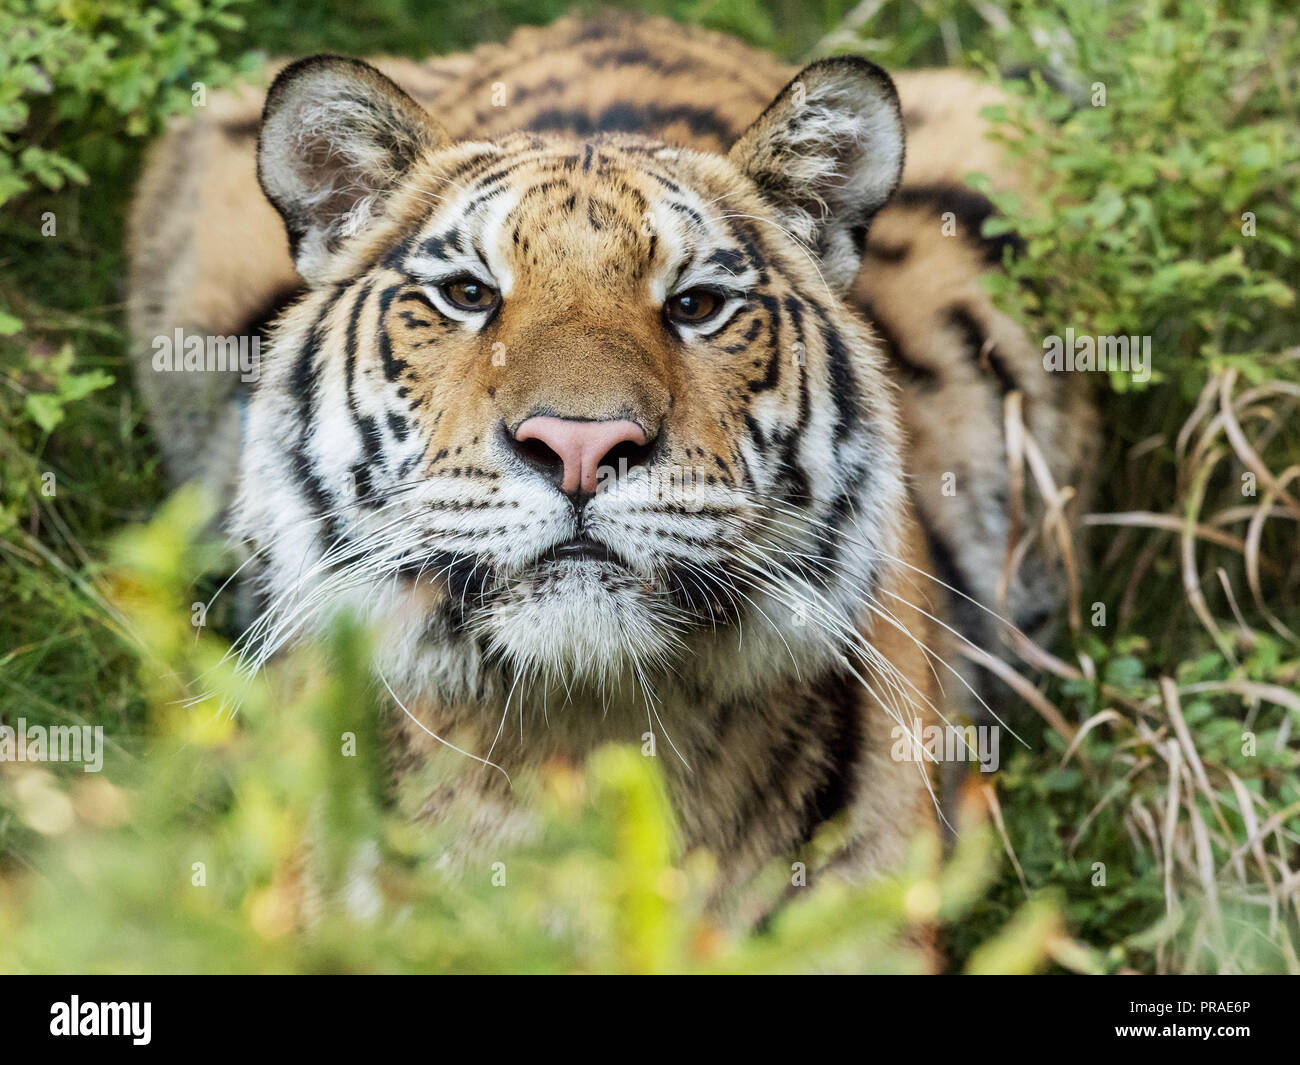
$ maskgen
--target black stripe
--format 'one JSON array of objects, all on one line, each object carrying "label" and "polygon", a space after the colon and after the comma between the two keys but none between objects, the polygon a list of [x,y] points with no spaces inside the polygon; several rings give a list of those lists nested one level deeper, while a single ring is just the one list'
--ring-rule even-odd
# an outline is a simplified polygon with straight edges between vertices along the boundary
[{"label": "black stripe", "polygon": [[821,332],[828,356],[828,367],[831,379],[832,398],[836,409],[836,421],[834,437],[837,444],[845,441],[858,425],[861,398],[858,383],[852,369],[849,353],[841,333],[822,311],[823,322]]},{"label": "black stripe", "polygon": [[727,142],[736,135],[730,124],[714,110],[683,104],[667,106],[620,101],[610,104],[595,114],[585,109],[564,110],[553,108],[540,111],[530,119],[525,128],[531,132],[562,131],[578,136],[588,136],[601,133],[654,133],[672,124],[684,122],[695,135],[712,135]]},{"label": "black stripe", "polygon": [[842,482],[850,487],[839,493],[833,501],[822,525],[817,526],[818,553],[824,558],[824,565],[833,565],[840,557],[842,528],[853,515],[853,492],[860,496],[865,495],[865,481],[870,475],[865,469],[858,467],[847,472]]},{"label": "black stripe", "polygon": [[322,530],[327,544],[337,539],[337,522],[333,516],[325,516],[333,507],[334,500],[315,473],[307,451],[308,439],[313,428],[316,396],[320,370],[318,359],[326,331],[325,321],[348,286],[341,285],[334,288],[313,323],[295,362],[291,376],[290,389],[297,402],[298,435],[290,450],[290,465],[300,484],[304,497],[315,516],[322,519]]},{"label": "black stripe", "polygon": [[381,361],[385,377],[390,382],[396,382],[403,372],[408,368],[408,364],[400,358],[393,355],[391,338],[387,328],[386,320],[389,308],[395,296],[406,287],[405,283],[399,282],[387,288],[381,293],[377,323],[378,327],[378,339]]},{"label": "black stripe", "polygon": [[466,205],[461,213],[463,217],[469,217],[484,204],[496,198],[510,186],[504,184],[500,184],[479,194]]},{"label": "black stripe", "polygon": [[813,696],[822,702],[829,714],[825,724],[830,731],[822,737],[827,762],[824,776],[813,793],[806,797],[799,818],[801,826],[797,841],[800,846],[811,840],[817,828],[847,808],[853,799],[855,770],[860,763],[865,740],[858,704],[860,687],[857,679],[847,672],[833,672],[820,680],[814,688]]},{"label": "black stripe", "polygon": [[481,605],[493,574],[492,568],[480,559],[451,551],[444,551],[418,562],[412,561],[404,575],[413,577],[422,570],[426,574],[440,574],[447,588],[447,598],[440,611],[441,620],[451,634],[458,635],[467,632],[469,616],[473,610]]},{"label": "black stripe", "polygon": [[941,540],[922,515],[922,523],[931,565],[935,576],[954,591],[945,590],[950,606],[954,627],[966,637],[982,645],[988,646],[981,637],[985,630],[985,618],[983,612],[972,600],[979,602],[979,598],[961,570],[954,554],[946,543]]},{"label": "black stripe", "polygon": [[236,335],[251,337],[257,336],[262,344],[269,340],[273,327],[284,312],[304,294],[305,290],[300,287],[293,286],[282,288],[275,292],[246,317]]},{"label": "black stripe", "polygon": [[1003,253],[1008,247],[1015,256],[1022,254],[1025,247],[1023,239],[1013,232],[986,238],[981,231],[984,221],[998,214],[996,207],[988,198],[973,190],[960,185],[919,185],[902,187],[891,202],[894,206],[926,209],[939,216],[950,211],[969,237],[980,244],[987,262],[993,266],[1003,262]]},{"label": "black stripe", "polygon": [[804,357],[799,361],[800,379],[800,408],[797,423],[797,431],[802,434],[806,429],[810,420],[810,397],[807,376],[807,352],[803,321],[803,308],[798,298],[792,294],[786,294],[784,301],[784,308],[795,336],[795,342]]},{"label": "black stripe", "polygon": [[520,169],[539,162],[535,157],[525,157],[515,159],[492,170],[478,177],[474,183],[476,191],[481,192],[495,187],[511,174]]},{"label": "black stripe", "polygon": [[346,399],[350,415],[361,442],[363,459],[352,467],[358,499],[373,506],[378,502],[371,497],[371,471],[381,460],[379,430],[375,418],[361,412],[356,396],[357,337],[358,323],[373,287],[373,283],[368,283],[361,288],[350,312],[345,335],[345,369]]},{"label": "black stripe", "polygon": [[865,255],[879,261],[895,265],[904,262],[910,253],[911,245],[907,243],[889,244],[880,241],[868,240],[865,245]]},{"label": "black stripe", "polygon": [[744,255],[740,250],[723,248],[715,251],[705,260],[705,265],[715,265],[734,273],[739,271],[744,265]]},{"label": "black stripe", "polygon": [[364,266],[366,271],[372,269],[376,261],[381,261],[385,268],[404,273],[404,261],[412,246],[415,238],[415,234],[408,234],[405,238],[382,254],[382,258],[378,255],[371,257]]},{"label": "black stripe", "polygon": [[658,182],[669,191],[675,194],[679,194],[683,191],[678,184],[666,177],[652,170],[647,170],[648,175]]},{"label": "black stripe", "polygon": [[882,319],[878,317],[873,306],[868,302],[862,302],[861,307],[864,314],[870,321],[883,353],[905,382],[925,391],[933,391],[939,387],[940,379],[936,371],[913,360],[904,350],[894,333]]},{"label": "black stripe", "polygon": [[734,570],[724,564],[719,568],[669,564],[665,574],[669,594],[675,603],[695,616],[691,619],[696,627],[733,626],[741,619],[741,604],[736,590],[738,577]]},{"label": "black stripe", "polygon": [[450,257],[447,253],[448,248],[457,253],[463,253],[464,249],[461,243],[461,236],[458,228],[454,227],[445,233],[431,236],[420,245],[420,252],[425,255],[444,260]]},{"label": "black stripe", "polygon": [[706,224],[704,217],[696,210],[689,205],[673,200],[669,200],[667,205],[672,211],[687,216],[697,228],[704,228]]},{"label": "black stripe", "polygon": [[224,124],[220,127],[223,134],[230,138],[238,141],[257,138],[261,127],[261,118],[259,114],[256,118]]},{"label": "black stripe", "polygon": [[1003,395],[1019,389],[1018,382],[1003,358],[994,345],[990,344],[977,319],[969,308],[954,304],[945,311],[947,323],[961,334],[962,342],[968,356],[975,365],[981,369],[987,365],[997,379]]},{"label": "black stripe", "polygon": [[[805,349],[804,360],[797,362],[799,381],[799,409],[795,425],[785,432],[774,434],[774,442],[779,449],[780,469],[778,484],[782,497],[793,503],[804,504],[812,499],[810,477],[798,460],[798,447],[812,415],[807,373]],[[786,317],[777,317],[782,328],[787,316],[798,346],[804,344],[802,309],[797,298],[788,293],[783,300]],[[820,579],[826,575],[817,570],[812,575]]]},{"label": "black stripe", "polygon": [[769,274],[766,260],[759,248],[759,240],[755,229],[748,221],[729,217],[726,222],[729,233],[743,248],[748,260],[748,265],[758,271],[758,285],[765,285],[769,284]]},{"label": "black stripe", "polygon": [[604,67],[626,68],[633,66],[643,67],[657,74],[668,76],[699,71],[699,63],[691,57],[681,57],[670,60],[656,54],[642,46],[634,45],[614,48],[598,53],[586,59],[586,65],[599,68]]},{"label": "black stripe", "polygon": [[766,310],[768,317],[766,321],[760,317],[755,318],[744,338],[747,344],[753,344],[765,324],[768,328],[767,341],[769,352],[765,373],[761,379],[747,381],[751,394],[774,389],[780,383],[781,353],[776,326],[779,320],[779,306],[775,297],[762,293],[756,293],[752,296]]}]

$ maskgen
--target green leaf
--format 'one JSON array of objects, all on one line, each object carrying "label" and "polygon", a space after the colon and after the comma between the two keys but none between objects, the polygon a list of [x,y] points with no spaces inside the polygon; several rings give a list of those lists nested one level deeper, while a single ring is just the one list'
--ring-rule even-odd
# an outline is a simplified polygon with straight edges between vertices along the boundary
[{"label": "green leaf", "polygon": [[114,378],[106,372],[99,370],[94,370],[83,374],[67,375],[60,378],[58,385],[58,396],[63,403],[69,403],[81,399],[94,392],[113,385]]},{"label": "green leaf", "polygon": [[28,417],[47,433],[52,432],[60,423],[64,417],[62,400],[56,395],[44,393],[34,393],[27,396],[24,402],[24,411]]}]

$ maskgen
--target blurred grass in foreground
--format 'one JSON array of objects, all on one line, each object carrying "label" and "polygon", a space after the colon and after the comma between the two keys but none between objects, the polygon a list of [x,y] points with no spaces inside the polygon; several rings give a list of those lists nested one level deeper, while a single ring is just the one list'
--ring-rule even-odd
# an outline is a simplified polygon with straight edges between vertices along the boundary
[{"label": "blurred grass in foreground", "polygon": [[[1145,336],[1151,345],[1152,380],[1144,383],[1123,372],[1063,374],[1058,387],[1092,390],[1100,405],[1098,493],[1080,531],[1054,520],[1077,486],[1049,484],[1029,453],[1033,427],[1014,392],[1003,403],[1009,480],[1044,517],[1026,524],[1007,556],[1034,537],[1068,550],[1067,627],[1050,648],[1008,638],[998,654],[1035,683],[1019,691],[1044,716],[1028,750],[1014,750],[997,779],[1013,869],[970,924],[1006,919],[1028,889],[1050,882],[1063,891],[1068,927],[1083,940],[1107,947],[1108,962],[1158,972],[1300,972],[1300,571],[1300,317],[1296,310],[1300,215],[1300,16],[1293,4],[1260,0],[1134,0],[1094,5],[1073,0],[902,0],[856,7],[865,20],[827,44],[864,50],[892,68],[909,41],[940,42],[948,60],[1004,79],[1008,103],[985,110],[1035,195],[1000,192],[994,175],[967,175],[1003,212],[983,223],[987,237],[1015,231],[1025,246],[985,282],[1036,345],[1052,335]],[[1023,703],[1007,698],[1000,709],[1020,728]]]},{"label": "blurred grass in foreground", "polygon": [[[164,496],[156,450],[129,380],[121,325],[122,221],[145,135],[187,102],[195,80],[215,89],[265,54],[447,52],[571,9],[563,0],[281,0],[9,0],[0,14],[0,488],[0,720],[105,726],[108,772],[96,775],[4,765],[0,782],[0,968],[434,968],[450,965],[553,968],[831,965],[836,936],[863,968],[906,962],[865,947],[866,907],[888,926],[900,916],[899,884],[849,899],[805,900],[769,938],[738,944],[698,915],[704,873],[674,855],[664,895],[646,886],[640,941],[616,921],[619,826],[637,824],[614,767],[532,784],[549,796],[548,829],[532,855],[507,856],[507,887],[445,882],[431,867],[441,844],[386,814],[373,736],[353,760],[337,756],[344,709],[362,741],[368,688],[356,669],[326,679],[320,659],[303,653],[277,667],[280,704],[259,684],[234,722],[177,703],[225,649],[192,633],[176,575],[202,573],[212,556],[192,549],[183,504],[147,532],[132,533],[110,566],[110,542],[123,525],[148,521]],[[1300,33],[1287,0],[881,0],[652,0],[624,5],[728,30],[798,61],[833,51],[860,51],[891,69],[940,64],[1023,72],[1026,117],[1012,106],[1002,117],[1041,158],[1029,162],[1061,192],[1049,210],[1003,202],[1030,245],[1001,296],[1035,336],[1063,330],[1152,334],[1156,375],[1141,391],[1119,377],[1103,395],[1102,496],[1079,545],[1082,617],[1104,603],[1108,624],[1085,624],[1021,669],[1069,725],[1063,736],[1008,694],[1004,709],[1035,749],[1013,751],[984,796],[1000,804],[1003,858],[983,896],[946,911],[942,947],[955,966],[994,970],[1039,964],[1046,946],[1069,961],[1056,921],[1097,950],[1107,971],[1300,971],[1300,642],[1300,565],[1294,509],[1300,453],[1300,325],[1293,299],[1300,214]],[[378,869],[380,917],[308,927],[301,847],[318,838],[328,887],[353,863]],[[916,855],[913,906],[931,900],[932,856]],[[333,656],[361,661],[364,634],[341,632]],[[190,887],[191,864],[203,860],[209,887]],[[204,681],[221,691],[236,683],[222,668]],[[1107,86],[1105,107],[1091,103],[1096,81]],[[1244,474],[1256,474],[1257,495],[1243,496]]]},{"label": "blurred grass in foreground", "polygon": [[[937,837],[920,837],[900,877],[853,890],[828,881],[786,906],[763,934],[743,934],[725,926],[707,910],[711,865],[706,855],[680,855],[655,762],[631,747],[603,749],[585,774],[558,765],[533,784],[542,830],[533,845],[488,856],[459,875],[440,872],[439,858],[462,825],[414,826],[387,803],[379,707],[366,671],[366,637],[341,618],[329,647],[293,654],[253,684],[235,673],[223,642],[190,626],[190,577],[212,559],[192,542],[208,514],[195,492],[174,496],[154,522],[121,537],[109,583],[113,605],[142,651],[140,681],[149,698],[148,730],[136,753],[110,751],[103,774],[8,763],[0,774],[3,807],[29,836],[26,867],[0,879],[0,971],[151,971],[713,972],[843,970],[922,972],[931,960],[919,945],[930,929],[961,919],[996,871],[989,827],[971,818],[951,859],[941,863]],[[1076,966],[1093,963],[1062,935],[1056,907],[1042,900],[1026,910],[1009,934],[980,948],[973,967],[1032,972],[1051,955]],[[775,899],[790,872],[777,867],[762,880]],[[241,704],[234,716],[221,708],[231,700]]]}]

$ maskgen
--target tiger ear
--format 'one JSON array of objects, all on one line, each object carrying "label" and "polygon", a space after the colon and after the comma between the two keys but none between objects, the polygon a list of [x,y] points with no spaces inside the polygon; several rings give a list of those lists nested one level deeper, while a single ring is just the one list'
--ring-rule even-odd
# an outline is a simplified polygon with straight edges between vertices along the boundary
[{"label": "tiger ear", "polygon": [[264,193],[285,221],[292,255],[300,272],[308,282],[320,274],[341,239],[357,233],[382,210],[384,201],[416,161],[428,150],[446,143],[446,136],[420,105],[375,68],[361,61],[328,55],[299,60],[284,69],[272,84],[264,107],[258,145],[258,178]]},{"label": "tiger ear", "polygon": [[897,188],[903,171],[904,133],[898,95],[891,78],[876,65],[858,57],[838,57],[812,63],[791,81],[729,151],[729,160],[749,176],[778,211],[778,221],[819,254],[824,277],[834,288],[845,291],[858,271],[869,222]]}]

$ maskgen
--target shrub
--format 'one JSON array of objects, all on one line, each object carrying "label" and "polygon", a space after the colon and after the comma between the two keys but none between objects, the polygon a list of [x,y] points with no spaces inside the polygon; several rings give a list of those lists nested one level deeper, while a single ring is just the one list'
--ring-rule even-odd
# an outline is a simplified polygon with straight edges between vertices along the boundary
[{"label": "shrub", "polygon": [[[1101,498],[1078,555],[1095,563],[1081,578],[1080,625],[1052,648],[1026,649],[1036,705],[1056,712],[1011,758],[981,800],[997,807],[1006,857],[989,886],[987,832],[975,818],[948,866],[922,841],[902,878],[865,891],[804,900],[764,942],[727,935],[699,910],[708,872],[673,848],[653,772],[638,758],[611,752],[583,780],[562,773],[539,782],[547,829],[534,847],[509,858],[506,893],[479,878],[451,887],[433,870],[441,836],[412,832],[381,800],[373,744],[340,761],[338,733],[367,734],[364,634],[340,630],[326,680],[317,659],[302,655],[278,666],[269,682],[293,690],[275,710],[259,688],[233,721],[183,703],[209,686],[233,695],[221,644],[188,629],[189,575],[214,566],[214,554],[193,545],[195,499],[183,496],[109,554],[120,525],[149,519],[162,495],[154,451],[122,369],[120,225],[143,137],[189,103],[196,81],[212,88],[247,65],[249,49],[429,53],[560,13],[560,0],[502,0],[476,5],[391,0],[243,5],[243,30],[232,0],[9,0],[0,17],[0,271],[0,716],[106,726],[115,768],[103,776],[0,772],[0,969],[730,969],[915,966],[917,956],[889,938],[937,910],[952,967],[980,971],[1059,966],[1153,971],[1296,971],[1300,800],[1298,613],[1295,468],[1300,464],[1293,245],[1300,221],[1296,18],[1287,5],[1260,0],[1124,0],[1114,3],[934,0],[843,6],[784,0],[649,3],[795,53],[852,48],[894,69],[941,62],[1022,74],[997,119],[1043,195],[1019,201],[991,192],[1025,243],[995,294],[1032,334],[1150,334],[1156,373],[1145,387],[1115,376],[1102,397],[1106,426]],[[359,860],[379,886],[374,909],[310,920],[300,897],[301,842],[321,847],[325,893]],[[212,872],[206,890],[191,884],[197,860]]]}]

